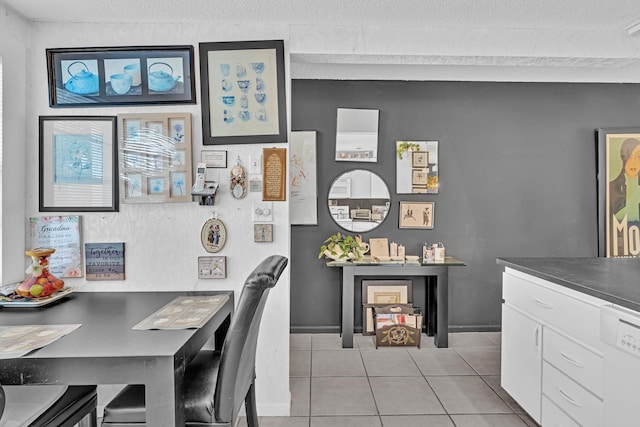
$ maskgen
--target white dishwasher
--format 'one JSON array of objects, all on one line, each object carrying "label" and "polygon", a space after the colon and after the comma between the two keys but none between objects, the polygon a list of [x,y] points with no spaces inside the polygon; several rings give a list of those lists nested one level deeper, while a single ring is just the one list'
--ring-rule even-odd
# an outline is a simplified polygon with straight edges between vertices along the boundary
[{"label": "white dishwasher", "polygon": [[603,348],[604,364],[604,421],[606,426],[627,426],[640,425],[640,405],[638,401],[640,394],[640,313],[621,307],[613,305],[601,306],[601,320],[600,337],[604,344]]}]

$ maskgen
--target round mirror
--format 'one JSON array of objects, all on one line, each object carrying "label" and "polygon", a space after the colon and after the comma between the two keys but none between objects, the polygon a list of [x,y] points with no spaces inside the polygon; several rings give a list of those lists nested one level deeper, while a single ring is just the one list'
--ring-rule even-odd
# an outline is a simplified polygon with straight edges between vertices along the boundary
[{"label": "round mirror", "polygon": [[348,231],[357,232],[365,232],[375,229],[384,221],[389,211],[390,199],[390,194],[387,186],[380,176],[368,170],[356,169],[344,173],[336,178],[330,187],[328,199],[328,205],[331,216],[337,225]]}]

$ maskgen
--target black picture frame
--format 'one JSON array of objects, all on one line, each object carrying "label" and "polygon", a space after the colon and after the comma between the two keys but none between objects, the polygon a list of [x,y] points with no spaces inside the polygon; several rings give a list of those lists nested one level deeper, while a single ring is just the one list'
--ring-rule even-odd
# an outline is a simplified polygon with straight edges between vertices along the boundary
[{"label": "black picture frame", "polygon": [[116,116],[39,116],[39,212],[117,212],[119,208],[118,172],[117,149]]},{"label": "black picture frame", "polygon": [[202,125],[204,145],[247,143],[278,143],[287,141],[287,129],[284,58],[284,40],[266,40],[262,41],[247,41],[199,43],[200,61]]},{"label": "black picture frame", "polygon": [[193,46],[183,45],[181,46],[145,46],[123,47],[54,48],[46,49],[49,90],[49,105],[54,108],[77,107],[96,107],[114,105],[169,104],[196,104]]},{"label": "black picture frame", "polygon": [[[640,204],[629,204],[627,198],[627,186],[634,183],[640,187],[640,157],[640,127],[630,128],[599,128],[595,130],[595,134],[597,146],[598,216],[598,257],[640,257]],[[629,162],[629,170],[636,175],[629,177],[626,167]]]}]

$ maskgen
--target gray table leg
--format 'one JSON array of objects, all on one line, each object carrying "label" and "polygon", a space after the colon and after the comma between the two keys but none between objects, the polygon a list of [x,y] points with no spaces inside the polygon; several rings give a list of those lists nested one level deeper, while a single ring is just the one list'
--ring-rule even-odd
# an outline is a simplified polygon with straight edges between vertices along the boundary
[{"label": "gray table leg", "polygon": [[168,360],[156,361],[146,376],[145,391],[145,402],[147,409],[146,413],[147,421],[146,425],[150,426],[167,427],[185,426],[184,411],[184,403],[182,399],[182,381],[184,374],[184,367],[175,369],[173,361]]},{"label": "gray table leg", "polygon": [[353,348],[354,315],[354,285],[355,271],[353,267],[342,267],[342,348]]},{"label": "gray table leg", "polygon": [[441,269],[437,275],[436,288],[437,310],[436,333],[434,339],[435,346],[439,348],[444,348],[448,347],[448,268]]}]

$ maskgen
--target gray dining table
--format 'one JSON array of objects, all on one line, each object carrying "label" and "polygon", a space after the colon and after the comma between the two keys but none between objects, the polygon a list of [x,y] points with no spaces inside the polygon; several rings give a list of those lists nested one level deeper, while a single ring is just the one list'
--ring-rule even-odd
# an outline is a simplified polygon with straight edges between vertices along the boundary
[{"label": "gray dining table", "polygon": [[[46,384],[86,385],[95,384],[145,384],[148,426],[184,426],[184,403],[182,393],[183,374],[188,363],[201,348],[212,346],[221,349],[234,309],[233,291],[185,291],[176,292],[75,292],[49,305],[41,307],[0,307],[0,325],[82,324],[79,328],[44,347],[18,358],[0,360],[0,384],[11,385]],[[189,295],[228,295],[228,299],[204,326],[197,329],[162,330],[132,330],[134,326],[176,298]]]}]

